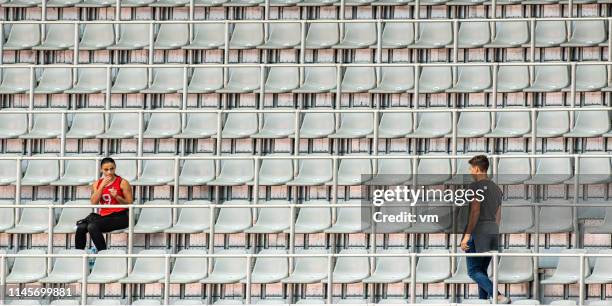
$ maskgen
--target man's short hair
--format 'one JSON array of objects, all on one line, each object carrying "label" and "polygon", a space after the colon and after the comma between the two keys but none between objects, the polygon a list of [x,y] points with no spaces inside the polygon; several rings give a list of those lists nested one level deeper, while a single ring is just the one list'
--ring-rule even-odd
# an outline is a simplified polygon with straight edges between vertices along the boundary
[{"label": "man's short hair", "polygon": [[479,167],[478,168],[479,170],[486,173],[489,167],[489,161],[486,155],[477,155],[473,157],[468,161],[471,166]]}]

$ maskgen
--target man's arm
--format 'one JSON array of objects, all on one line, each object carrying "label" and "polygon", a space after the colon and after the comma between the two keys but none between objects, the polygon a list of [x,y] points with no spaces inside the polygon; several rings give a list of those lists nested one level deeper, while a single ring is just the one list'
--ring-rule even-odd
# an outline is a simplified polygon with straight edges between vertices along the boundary
[{"label": "man's arm", "polygon": [[480,213],[480,202],[476,200],[473,200],[470,204],[470,212],[468,224],[465,231],[464,235],[471,235],[475,227],[479,217]]},{"label": "man's arm", "polygon": [[502,205],[498,206],[496,213],[496,223],[499,224],[500,224],[501,220],[501,206]]}]

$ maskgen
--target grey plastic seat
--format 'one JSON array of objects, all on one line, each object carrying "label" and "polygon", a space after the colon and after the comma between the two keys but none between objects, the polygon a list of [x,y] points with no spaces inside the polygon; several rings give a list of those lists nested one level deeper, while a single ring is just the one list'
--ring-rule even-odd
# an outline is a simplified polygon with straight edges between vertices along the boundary
[{"label": "grey plastic seat", "polygon": [[522,91],[526,92],[553,92],[560,91],[568,86],[569,86],[570,82],[568,66],[554,65],[546,66],[536,66],[535,71],[534,82],[527,88]]},{"label": "grey plastic seat", "polygon": [[612,207],[605,207],[604,209],[605,213],[604,214],[604,218],[602,223],[597,225],[585,226],[585,231],[589,233],[596,234],[607,234],[612,233]]},{"label": "grey plastic seat", "polygon": [[141,91],[147,88],[147,68],[120,68],[117,73],[115,80],[111,89],[111,93],[136,93]]},{"label": "grey plastic seat", "polygon": [[[340,114],[340,125],[336,132],[328,136],[330,138],[362,138],[373,133],[373,116],[371,112],[344,112]],[[365,110],[365,108],[355,108],[355,107],[350,110],[358,110],[360,109]]]},{"label": "grey plastic seat", "polygon": [[136,180],[137,172],[137,161],[134,159],[125,159],[130,157],[137,156],[133,153],[123,153],[119,154],[116,154],[109,156],[114,159],[116,164],[116,168],[118,169],[116,174],[120,176],[124,179],[130,182]]},{"label": "grey plastic seat", "polygon": [[169,282],[182,284],[195,283],[204,278],[208,275],[207,264],[207,258],[201,256],[206,254],[206,250],[190,249],[185,249],[178,252],[178,255],[198,255],[198,257],[182,257],[176,258],[175,262],[169,277]]},{"label": "grey plastic seat", "polygon": [[[322,185],[332,180],[332,160],[328,158],[324,158],[318,159],[310,158],[308,159],[300,159],[298,162],[298,174],[294,179],[287,183],[288,186],[315,186]],[[325,157],[330,155],[321,155]]]},{"label": "grey plastic seat", "polygon": [[145,89],[140,91],[142,93],[160,94],[165,93],[174,93],[178,91],[183,88],[183,68],[154,68],[152,74],[153,72],[153,80],[151,84]]},{"label": "grey plastic seat", "polygon": [[[456,128],[457,130],[457,138],[466,138],[481,137],[489,132],[490,132],[491,118],[490,113],[486,112],[460,112]],[[446,135],[446,137],[452,137],[452,132]]]},{"label": "grey plastic seat", "polygon": [[437,67],[433,66],[426,66],[421,68],[419,80],[419,93],[427,94],[428,93],[438,93],[443,92],[453,86],[452,81],[452,72],[451,67],[445,67],[441,66]]},{"label": "grey plastic seat", "polygon": [[335,45],[340,41],[340,36],[339,27],[337,23],[314,23],[309,25],[304,45],[306,49],[323,49],[330,48]]},{"label": "grey plastic seat", "polygon": [[161,305],[162,301],[161,301],[158,299],[138,299],[134,301],[133,301],[131,305],[147,305],[151,306],[156,305]]},{"label": "grey plastic seat", "polygon": [[70,68],[44,68],[38,83],[34,89],[34,93],[43,94],[49,94],[60,93],[71,88],[72,86],[72,72]]},{"label": "grey plastic seat", "polygon": [[[357,283],[370,276],[370,262],[368,257],[356,257],[345,256],[337,258],[333,271],[332,276],[333,283],[340,283],[344,284],[349,283]],[[362,249],[346,249],[339,252],[343,255],[356,254],[367,254],[366,250]]]},{"label": "grey plastic seat", "polygon": [[[374,270],[370,276],[361,281],[366,284],[373,283],[394,283],[401,282],[402,280],[410,277],[410,256],[403,256],[401,257],[377,257],[375,260],[375,265]],[[388,249],[379,253],[388,253],[401,254],[408,253],[408,250],[404,249]]]},{"label": "grey plastic seat", "polygon": [[535,299],[524,299],[520,300],[514,300],[510,303],[512,304],[521,305],[540,305],[540,301]]},{"label": "grey plastic seat", "polygon": [[[544,138],[549,137],[559,137],[566,133],[570,131],[569,122],[569,112],[565,111],[542,111],[537,113],[536,126],[536,137],[540,137]],[[531,133],[529,133],[524,135],[524,137],[531,137]]]},{"label": "grey plastic seat", "polygon": [[[289,228],[290,226],[290,207],[267,207],[265,208],[260,208],[257,217],[257,219],[253,226],[243,232],[247,233],[280,233]],[[286,205],[291,204],[287,201],[283,200],[270,200],[261,204],[272,205]]]},{"label": "grey plastic seat", "polygon": [[300,83],[299,78],[299,67],[271,67],[268,73],[265,84],[265,93],[283,93],[290,92],[295,89],[299,87]]},{"label": "grey plastic seat", "polygon": [[28,204],[33,205],[48,205],[53,204],[49,201],[40,200],[38,201],[32,201],[27,204],[26,203],[22,209],[21,207],[21,216],[19,222],[15,226],[10,229],[6,230],[5,233],[14,234],[31,234],[42,233],[48,229],[48,208],[38,208],[28,207],[27,208]]},{"label": "grey plastic seat", "polygon": [[[0,232],[2,232],[13,227],[14,227],[14,209],[12,208],[0,208]],[[15,201],[7,200],[0,200],[0,205],[13,205]],[[4,251],[0,251],[0,253],[2,252]]]},{"label": "grey plastic seat", "polygon": [[[174,160],[170,159],[159,160],[144,160],[142,173],[137,180],[130,182],[131,185],[136,186],[155,186],[164,185],[174,180]],[[153,154],[150,156],[161,157],[165,156],[168,157],[175,156],[168,154]]]},{"label": "grey plastic seat", "polygon": [[[96,180],[96,162],[95,158],[90,160],[65,160],[65,166],[63,175],[57,180],[50,183],[50,185],[55,186],[82,186],[91,184],[92,182]],[[79,156],[87,156],[87,154],[79,154]]]},{"label": "grey plastic seat", "polygon": [[63,91],[64,93],[73,94],[87,94],[100,93],[106,90],[107,86],[107,82],[105,77],[101,77],[106,75],[106,68],[78,68],[77,71],[77,81],[75,85],[71,88]]},{"label": "grey plastic seat", "polygon": [[337,72],[335,67],[306,67],[304,70],[304,83],[300,85],[297,89],[292,90],[293,93],[317,93],[330,92],[336,88],[337,77],[336,79]]},{"label": "grey plastic seat", "polygon": [[[422,215],[438,215],[439,218],[437,222],[418,222],[413,224],[408,228],[403,231],[409,233],[425,234],[430,233],[438,233],[449,232],[452,228],[452,212],[451,207],[437,206],[428,203],[422,204],[421,202],[421,206],[417,206],[416,213]],[[421,184],[419,180],[419,184]]]},{"label": "grey plastic seat", "polygon": [[72,121],[69,129],[64,136],[68,139],[79,139],[94,138],[98,135],[104,133],[104,113],[89,113],[84,112],[80,113],[73,113]]},{"label": "grey plastic seat", "polygon": [[[426,159],[419,159],[418,163],[417,172],[417,184],[424,185],[434,185],[439,184],[451,178],[451,170],[450,159],[446,158],[428,158]],[[429,153],[424,156],[446,156],[446,154],[434,153]]]},{"label": "grey plastic seat", "polygon": [[[299,132],[299,138],[304,139],[325,138],[335,132],[335,117],[333,113],[305,113],[303,116],[302,121]],[[293,136],[289,136],[292,138]]]},{"label": "grey plastic seat", "polygon": [[39,24],[13,24],[10,29],[7,40],[3,46],[4,50],[23,50],[30,49],[40,44],[41,36],[41,30]]},{"label": "grey plastic seat", "polygon": [[[412,124],[412,114],[407,112],[406,113],[394,112],[383,112],[379,120],[378,135],[379,138],[402,138],[409,134],[413,131]],[[368,136],[373,138],[375,136],[373,134]]]},{"label": "grey plastic seat", "polygon": [[[79,282],[82,278],[82,259],[78,257],[59,257],[55,258],[52,270],[47,276],[39,280],[39,282],[56,284],[60,283],[72,283]],[[80,255],[85,254],[85,250],[71,249],[66,250],[60,250],[58,254]]]},{"label": "grey plastic seat", "polygon": [[346,68],[343,77],[341,84],[341,93],[354,93],[365,92],[372,89],[376,87],[376,73],[374,67],[357,67],[351,66]]},{"label": "grey plastic seat", "polygon": [[[530,86],[529,81],[529,67],[524,65],[518,65],[516,66],[499,66],[497,73],[497,92],[502,93],[519,92],[526,88]],[[487,92],[492,92],[492,88],[488,88]]]},{"label": "grey plastic seat", "polygon": [[[579,279],[579,272],[580,262],[578,257],[559,257],[557,265],[555,270],[552,276],[548,278],[540,280],[540,284],[570,284],[577,283]],[[587,250],[581,249],[570,249],[568,250],[562,250],[561,253],[570,254],[585,254]],[[590,275],[590,269],[587,261],[585,261],[584,274],[585,278]]]},{"label": "grey plastic seat", "polygon": [[28,68],[11,68],[10,65],[7,67],[2,69],[2,80],[0,84],[0,94],[13,94],[24,93],[29,91],[31,78],[30,77],[30,72]]},{"label": "grey plastic seat", "polygon": [[[371,179],[372,173],[372,165],[371,160],[364,156],[363,160],[360,158],[340,159],[339,162],[337,177],[337,184],[341,186],[351,186],[360,185],[367,181]],[[333,182],[328,182],[327,185],[333,185]],[[352,156],[357,156],[360,154],[354,154]]]},{"label": "grey plastic seat", "polygon": [[[377,159],[378,166],[377,168],[377,172],[367,184],[370,185],[399,185],[410,180],[412,177],[412,160],[409,158],[395,158],[391,159]],[[389,156],[397,155],[392,153]]]},{"label": "grey plastic seat", "polygon": [[301,32],[301,28],[299,23],[271,23],[269,26],[269,35],[266,41],[261,45],[256,48],[264,49],[282,49],[293,48],[300,45]]},{"label": "grey plastic seat", "polygon": [[[595,137],[600,136],[610,130],[611,126],[611,122],[610,113],[606,111],[595,111],[582,110],[574,112],[575,120],[574,125],[568,133],[563,134],[564,137]],[[584,109],[589,107],[583,107]]]},{"label": "grey plastic seat", "polygon": [[[51,159],[47,160],[29,160],[24,174],[21,180],[21,184],[25,186],[37,186],[48,185],[59,178],[59,161]],[[32,155],[35,157],[56,157],[57,155],[53,153],[46,153],[44,154],[38,154]]]},{"label": "grey plastic seat", "polygon": [[247,207],[231,207],[234,205],[250,205],[249,201],[243,200],[233,200],[224,202],[222,207],[219,210],[217,219],[215,225],[215,233],[222,234],[226,234],[241,233],[252,226],[252,217],[251,208]]},{"label": "grey plastic seat", "polygon": [[[578,176],[579,184],[604,184],[612,181],[612,166],[610,163],[610,158],[602,157],[604,158],[590,158],[586,157],[584,158],[580,158],[580,164]],[[586,152],[581,155],[598,154],[607,154],[602,152]],[[565,181],[565,184],[574,184],[574,177]]]},{"label": "grey plastic seat", "polygon": [[[214,160],[210,159],[190,159],[184,161],[181,171],[179,175],[179,186],[197,186],[204,185],[208,182],[214,179],[215,173],[215,164]],[[188,155],[188,157],[194,157],[203,156],[210,157],[211,155],[207,153],[196,153]],[[174,179],[167,184],[169,185],[174,185]]]},{"label": "grey plastic seat", "polygon": [[[231,112],[226,114],[226,117],[221,134],[221,137],[225,139],[234,139],[247,138],[257,133],[258,131],[258,117],[256,113],[244,112]],[[216,134],[211,136],[216,138]]]},{"label": "grey plastic seat", "polygon": [[502,22],[498,21],[499,22],[495,22],[495,32],[490,43],[484,45],[488,48],[506,48],[519,47],[528,43],[529,43],[529,26],[527,22],[523,21],[506,21]]},{"label": "grey plastic seat", "polygon": [[[209,284],[225,284],[236,283],[245,278],[246,276],[246,258],[236,257],[227,257],[225,258],[219,257],[212,259],[214,262],[212,272],[205,278],[199,281],[200,283]],[[219,252],[219,254],[244,254],[244,250],[240,250],[236,251],[227,251]]]},{"label": "grey plastic seat", "polygon": [[496,112],[495,118],[496,124],[494,129],[489,133],[485,134],[485,137],[495,137],[499,138],[510,137],[520,137],[530,132],[531,130],[531,122],[530,115],[528,111],[513,111],[511,112]]},{"label": "grey plastic seat", "polygon": [[[337,207],[337,214],[335,223],[329,228],[324,231],[325,233],[338,234],[343,234],[358,233],[368,231],[370,226],[369,221],[362,220],[362,212],[365,210],[361,207],[357,206],[358,207]],[[361,200],[350,200],[345,202],[338,202],[341,204],[361,204]]]},{"label": "grey plastic seat", "polygon": [[381,299],[375,304],[408,304],[408,301],[403,299],[383,298],[385,299]]},{"label": "grey plastic seat", "polygon": [[264,28],[262,23],[239,23],[234,25],[234,27],[229,43],[229,47],[232,49],[250,49],[255,48],[260,45],[264,43]]},{"label": "grey plastic seat", "polygon": [[[419,32],[418,37],[415,42],[409,45],[408,48],[422,49],[443,48],[452,43],[453,36],[452,25],[450,22],[428,22],[419,24]],[[424,5],[426,3],[420,3]]]},{"label": "grey plastic seat", "polygon": [[572,30],[568,41],[561,44],[561,46],[574,47],[582,47],[595,46],[607,40],[607,31],[606,26],[603,20],[587,20],[583,21],[581,20],[569,22]]},{"label": "grey plastic seat", "polygon": [[234,68],[229,68],[229,76],[228,83],[222,88],[215,91],[218,93],[247,93],[252,92],[259,89],[260,85],[260,67],[238,67]]},{"label": "grey plastic seat", "polygon": [[119,25],[120,33],[119,37],[117,41],[114,45],[108,47],[107,49],[112,50],[137,50],[146,48],[149,44],[149,29],[150,25],[145,23],[139,24],[131,23],[133,24],[123,24]]},{"label": "grey plastic seat", "polygon": [[[612,266],[612,257],[597,257],[595,260],[595,264],[591,274],[584,280],[586,284],[606,284],[612,282],[612,275],[610,269]],[[599,254],[610,254],[611,250],[604,250],[599,250]]]},{"label": "grey plastic seat", "polygon": [[[210,208],[206,207],[181,207],[179,213],[177,222],[169,228],[164,230],[163,233],[178,234],[189,234],[200,233],[209,229],[210,219]],[[187,201],[181,204],[190,205],[210,205],[211,203],[205,200],[194,200],[192,201]]]},{"label": "grey plastic seat", "polygon": [[[265,159],[260,162],[259,175],[258,182],[260,186],[272,186],[283,185],[293,179],[293,161],[289,159]],[[267,156],[277,157],[281,157],[285,156],[289,157],[289,155],[281,153],[271,154]],[[254,180],[250,182],[249,181],[248,185],[254,185]]]},{"label": "grey plastic seat", "polygon": [[[486,44],[489,43],[491,34],[489,22],[461,22],[459,24],[458,35],[457,40],[458,48],[478,48],[482,47]],[[452,48],[452,44],[448,46]]]},{"label": "grey plastic seat", "polygon": [[199,300],[180,299],[176,300],[172,300],[170,301],[170,305],[204,305],[203,301]]},{"label": "grey plastic seat", "polygon": [[[566,30],[565,21],[537,21],[535,27],[535,47],[553,47],[560,46],[561,44],[566,42],[567,34]],[[523,46],[528,47],[529,43]]]},{"label": "grey plastic seat", "polygon": [[[305,284],[316,283],[326,279],[328,275],[327,264],[327,257],[296,257],[294,261],[294,268],[289,276],[281,281],[281,283],[294,283]],[[296,250],[296,253],[301,254],[319,254],[326,252],[323,250],[318,250],[314,251],[308,250]]]},{"label": "grey plastic seat", "polygon": [[414,85],[414,71],[413,67],[382,67],[381,72],[380,81],[375,88],[368,91],[371,93],[402,93],[413,89]]},{"label": "grey plastic seat", "polygon": [[154,43],[154,48],[159,49],[168,50],[179,49],[189,43],[189,29],[187,23],[183,24],[177,24],[161,24]]},{"label": "grey plastic seat", "polygon": [[150,118],[149,118],[147,126],[143,133],[143,138],[157,139],[164,138],[170,138],[177,134],[181,132],[181,113],[163,113],[164,108],[158,110],[162,112],[158,112],[152,113]]},{"label": "grey plastic seat", "polygon": [[185,0],[157,0],[153,3],[149,5],[152,7],[177,7],[182,6],[189,5],[189,1]]},{"label": "grey plastic seat", "polygon": [[216,49],[224,46],[224,39],[225,27],[223,23],[203,23],[201,24],[194,24],[193,29],[194,35],[193,40],[186,45],[181,48],[185,49]]},{"label": "grey plastic seat", "polygon": [[[510,185],[521,184],[525,181],[531,178],[530,174],[531,172],[531,167],[529,158],[520,158],[512,157],[510,158],[503,158],[499,159],[497,169],[497,176],[493,178],[497,184],[504,185]],[[521,153],[511,153],[514,155],[524,155]]]},{"label": "grey plastic seat", "polygon": [[[445,279],[444,282],[446,284],[475,284],[474,280],[472,280],[468,274],[467,263],[467,257],[460,256],[462,257],[457,257],[457,262],[455,270],[450,278]],[[465,253],[462,251],[458,251],[458,253]]]},{"label": "grey plastic seat", "polygon": [[[500,259],[498,269],[498,282],[501,284],[513,284],[529,282],[533,280],[533,259],[529,257],[522,257],[502,256]],[[505,249],[503,253],[531,253],[531,249]]]},{"label": "grey plastic seat", "polygon": [[[556,184],[561,184],[572,177],[572,160],[568,157],[555,157],[553,158],[536,158],[535,174],[532,178],[523,182],[525,184],[543,184],[547,185]],[[555,154],[555,152],[547,154]]]},{"label": "grey plastic seat", "polygon": [[66,50],[74,47],[74,24],[49,24],[45,26],[46,32],[45,39],[38,45],[31,48],[34,50],[54,50],[52,51]]},{"label": "grey plastic seat", "polygon": [[[91,271],[86,281],[91,284],[99,284],[114,283],[123,278],[127,275],[127,258],[123,257],[101,257],[96,259]],[[112,254],[117,255],[121,255],[125,254],[125,251],[117,249],[108,249],[106,250],[99,251],[98,255]]]},{"label": "grey plastic seat", "polygon": [[[442,257],[419,257],[417,261],[416,270],[416,283],[426,284],[442,282],[451,276],[450,265],[450,257],[446,256]],[[448,250],[427,249],[420,253],[448,255]],[[410,281],[410,279],[405,279],[404,282]]]},{"label": "grey plastic seat", "polygon": [[114,113],[110,114],[110,123],[108,128],[105,133],[96,136],[96,138],[115,139],[119,139],[132,138],[138,135],[138,127],[139,115],[135,112],[131,113],[127,112],[123,113]]},{"label": "grey plastic seat", "polygon": [[[158,233],[170,228],[172,225],[172,208],[168,207],[164,208],[150,207],[145,207],[140,210],[140,213],[138,219],[133,228],[134,233],[141,234],[145,234]],[[170,205],[172,202],[165,200],[154,200],[148,201],[143,205],[151,204],[149,205]]]},{"label": "grey plastic seat", "polygon": [[220,172],[217,178],[207,183],[209,186],[232,186],[243,185],[253,180],[254,176],[254,161],[246,156],[245,159],[229,159],[220,161]]},{"label": "grey plastic seat", "polygon": [[173,138],[190,138],[194,139],[199,138],[208,138],[213,135],[217,134],[217,122],[218,118],[216,113],[200,113],[190,112],[186,114],[186,121],[185,126],[180,134],[173,135]]},{"label": "grey plastic seat", "polygon": [[366,48],[377,43],[377,31],[375,23],[346,23],[344,26],[344,36],[338,44],[331,46],[335,49],[351,49]]},{"label": "grey plastic seat", "polygon": [[[541,234],[556,233],[564,233],[573,231],[574,229],[572,220],[573,220],[572,208],[565,206],[541,206],[540,213],[540,217],[539,230]],[[530,233],[535,233],[535,223],[533,227],[526,231]]]},{"label": "grey plastic seat", "polygon": [[117,299],[102,299],[94,298],[90,298],[87,300],[87,304],[90,305],[121,305],[122,301],[123,300]]},{"label": "grey plastic seat", "polygon": [[290,112],[286,113],[282,113],[263,113],[263,125],[261,130],[257,133],[250,136],[252,138],[286,138],[294,135],[295,119],[295,113]]},{"label": "grey plastic seat", "polygon": [[56,7],[60,8],[67,7],[71,7],[81,2],[81,0],[51,0],[46,3],[47,8],[48,7]]},{"label": "grey plastic seat", "polygon": [[[295,233],[302,234],[320,233],[329,228],[332,222],[331,217],[331,209],[328,207],[305,207],[299,209],[295,224]],[[303,204],[320,205],[325,205],[330,203],[324,200],[311,200],[306,202]],[[289,233],[289,228],[283,232]]]},{"label": "grey plastic seat", "polygon": [[573,306],[577,305],[576,301],[572,300],[554,300],[556,301],[551,301],[550,305],[568,305]]},{"label": "grey plastic seat", "polygon": [[[6,277],[5,282],[9,284],[22,283],[31,283],[36,282],[46,276],[47,262],[45,258],[41,256],[42,257],[21,257],[15,258],[11,271]],[[26,249],[18,252],[17,254],[30,255],[44,255],[45,251],[38,249]]]},{"label": "grey plastic seat", "polygon": [[384,24],[381,40],[381,48],[393,49],[398,48],[405,48],[414,42],[414,23],[393,22],[389,22]]},{"label": "grey plastic seat", "polygon": [[492,83],[491,71],[490,67],[486,66],[464,66],[458,68],[458,76],[457,81],[452,88],[446,90],[446,92],[463,93],[470,93],[481,92],[491,87]]},{"label": "grey plastic seat", "polygon": [[[119,280],[118,282],[123,284],[127,283],[140,284],[144,284],[158,282],[164,278],[164,256],[160,257],[137,257],[134,263],[131,274]],[[165,250],[151,249],[149,250],[143,250],[138,253],[140,255],[165,255]]]},{"label": "grey plastic seat", "polygon": [[81,0],[83,1],[75,5],[78,7],[108,7],[116,3],[116,1],[110,0]]},{"label": "grey plastic seat", "polygon": [[[16,170],[17,168],[17,161],[13,160],[0,160],[0,186],[3,186],[11,184],[15,182],[17,178]],[[16,157],[20,155],[15,154],[2,154],[0,156],[5,157]],[[21,161],[18,162],[21,163]]]},{"label": "grey plastic seat", "polygon": [[[252,269],[251,279],[251,283],[258,284],[266,284],[277,283],[288,276],[289,272],[288,270],[289,266],[287,257],[260,257],[256,259]],[[286,254],[286,250],[264,249],[258,254]],[[246,279],[242,279],[240,283],[246,284]]]},{"label": "grey plastic seat", "polygon": [[[223,68],[198,68],[200,67],[194,69],[193,74],[187,88],[187,93],[211,93],[223,87]],[[178,91],[182,93],[182,86]]]},{"label": "grey plastic seat", "polygon": [[58,220],[57,224],[53,228],[53,234],[71,234],[76,232],[76,222],[81,219],[85,218],[89,213],[93,212],[93,208],[70,207],[70,205],[88,205],[91,203],[87,200],[78,200],[74,201],[69,201],[65,203]]},{"label": "grey plastic seat", "polygon": [[223,6],[236,7],[249,7],[261,5],[265,1],[261,0],[229,0],[228,2],[224,3],[223,2]]},{"label": "grey plastic seat", "polygon": [[[412,138],[435,138],[442,137],[453,131],[452,130],[452,123],[451,112],[438,111],[436,112],[421,112],[417,113],[417,128],[411,133],[405,137]],[[431,108],[434,110],[436,108]]]},{"label": "grey plastic seat", "polygon": [[[121,2],[121,7],[139,7],[148,6],[156,1],[154,0],[125,0]],[[112,5],[115,6],[115,4]]]},{"label": "grey plastic seat", "polygon": [[[28,123],[28,116],[25,112],[21,113],[8,114],[4,113],[0,109],[0,139],[5,139],[16,138],[23,134],[27,133]],[[24,109],[6,108],[2,110],[11,111],[24,111]]]},{"label": "grey plastic seat", "polygon": [[[578,65],[576,68],[576,82],[575,91],[580,92],[599,91],[607,86],[607,71],[605,65]],[[571,84],[566,88],[562,91],[571,91]]]},{"label": "grey plastic seat", "polygon": [[41,0],[9,0],[8,2],[3,4],[4,7],[33,7],[39,5],[41,2]]},{"label": "grey plastic seat", "polygon": [[54,300],[48,305],[79,305],[80,301],[75,300],[77,299],[72,300],[68,299],[63,299],[61,300]]}]

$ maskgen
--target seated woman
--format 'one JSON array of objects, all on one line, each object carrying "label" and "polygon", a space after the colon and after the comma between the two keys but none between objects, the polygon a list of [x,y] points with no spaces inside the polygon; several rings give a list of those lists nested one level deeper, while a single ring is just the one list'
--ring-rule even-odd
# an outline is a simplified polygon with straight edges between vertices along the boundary
[{"label": "seated woman", "polygon": [[[95,220],[78,224],[75,237],[75,247],[78,249],[85,249],[86,243],[86,234],[89,233],[90,237],[98,251],[108,249],[103,234],[104,233],[127,228],[129,225],[128,208],[101,208],[99,212],[100,217]],[[101,160],[100,166],[103,176],[92,184],[91,204],[118,205],[131,204],[133,200],[132,189],[128,181],[125,180],[115,174],[116,168],[115,160],[108,157]]]}]

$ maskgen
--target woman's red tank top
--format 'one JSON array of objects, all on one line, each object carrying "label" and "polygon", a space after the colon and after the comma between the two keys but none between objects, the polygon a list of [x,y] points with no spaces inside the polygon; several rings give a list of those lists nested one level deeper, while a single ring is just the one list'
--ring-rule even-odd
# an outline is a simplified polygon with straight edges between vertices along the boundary
[{"label": "woman's red tank top", "polygon": [[[99,204],[105,204],[103,205],[114,204],[120,204],[116,199],[111,196],[109,189],[113,189],[117,190],[117,196],[123,197],[124,195],[120,186],[122,179],[120,176],[116,176],[114,181],[103,189]],[[105,216],[115,212],[119,212],[124,210],[127,208],[100,208],[100,216]],[[103,178],[100,178],[96,184],[96,188],[102,183]]]}]

